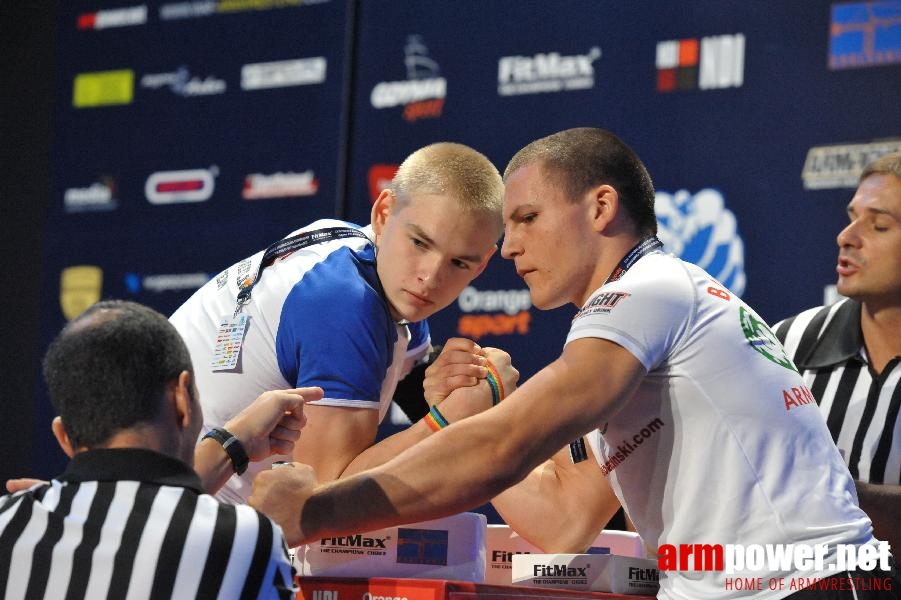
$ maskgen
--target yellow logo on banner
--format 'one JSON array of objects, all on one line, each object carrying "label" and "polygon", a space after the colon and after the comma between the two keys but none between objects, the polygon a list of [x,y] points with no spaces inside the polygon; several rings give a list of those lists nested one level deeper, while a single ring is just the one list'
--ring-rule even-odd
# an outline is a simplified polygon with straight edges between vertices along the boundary
[{"label": "yellow logo on banner", "polygon": [[72,320],[100,299],[102,286],[103,273],[100,267],[89,265],[67,267],[61,272],[60,285],[60,305],[63,313],[67,320]]},{"label": "yellow logo on banner", "polygon": [[129,104],[133,101],[134,81],[134,72],[128,69],[78,74],[75,78],[73,93],[73,107],[80,108]]},{"label": "yellow logo on banner", "polygon": [[215,10],[221,13],[242,11],[257,10],[261,11],[276,8],[292,7],[301,6],[302,0],[219,0]]}]

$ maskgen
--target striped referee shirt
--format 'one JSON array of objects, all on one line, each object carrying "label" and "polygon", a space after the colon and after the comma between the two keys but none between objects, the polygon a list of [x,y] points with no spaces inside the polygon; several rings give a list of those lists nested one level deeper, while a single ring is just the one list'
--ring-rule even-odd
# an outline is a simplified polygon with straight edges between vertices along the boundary
[{"label": "striped referee shirt", "polygon": [[775,333],[798,368],[819,405],[830,431],[854,478],[861,481],[878,484],[901,484],[901,363],[901,357],[894,357],[876,378],[868,366],[860,324],[861,304],[853,300],[846,299],[832,305],[810,309],[776,324]]},{"label": "striped referee shirt", "polygon": [[195,472],[181,461],[150,450],[136,449],[101,449],[76,454],[63,475],[47,484],[0,498],[0,597],[7,600],[48,598],[75,599],[260,598],[294,598],[293,574],[280,528],[249,506],[224,505],[205,493]]}]

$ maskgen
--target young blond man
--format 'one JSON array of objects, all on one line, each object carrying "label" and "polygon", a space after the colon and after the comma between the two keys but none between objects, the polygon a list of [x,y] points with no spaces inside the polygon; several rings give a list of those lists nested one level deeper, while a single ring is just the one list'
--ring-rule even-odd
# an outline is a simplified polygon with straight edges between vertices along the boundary
[{"label": "young blond man", "polygon": [[[314,466],[321,480],[327,481],[381,463],[428,435],[431,430],[424,420],[374,446],[378,425],[387,412],[397,383],[432,350],[427,318],[450,303],[484,269],[502,232],[502,180],[496,168],[481,154],[462,144],[438,143],[417,150],[402,163],[389,188],[382,191],[371,208],[371,225],[363,227],[331,219],[317,221],[227,269],[193,295],[170,319],[186,341],[194,362],[205,415],[204,430],[234,452],[235,448],[222,424],[265,390],[314,386],[324,389],[323,399],[305,404],[307,426],[294,448],[294,458]],[[485,363],[489,357],[510,390],[518,377],[505,352],[481,348],[468,340],[452,339],[446,345],[435,368],[442,373],[441,383],[430,388],[430,404],[443,400],[454,387],[465,388],[442,403],[443,416],[454,421],[492,405]],[[239,504],[250,494],[252,478],[279,457],[248,466],[239,453],[234,464],[236,473],[219,493],[221,499]]]}]

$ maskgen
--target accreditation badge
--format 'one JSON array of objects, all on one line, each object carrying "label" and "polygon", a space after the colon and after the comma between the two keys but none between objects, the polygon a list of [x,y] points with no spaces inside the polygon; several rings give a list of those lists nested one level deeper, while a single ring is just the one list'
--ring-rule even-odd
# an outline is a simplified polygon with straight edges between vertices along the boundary
[{"label": "accreditation badge", "polygon": [[217,332],[210,366],[213,371],[226,371],[233,370],[237,367],[249,318],[246,314],[237,314],[232,317],[223,318],[220,322]]}]

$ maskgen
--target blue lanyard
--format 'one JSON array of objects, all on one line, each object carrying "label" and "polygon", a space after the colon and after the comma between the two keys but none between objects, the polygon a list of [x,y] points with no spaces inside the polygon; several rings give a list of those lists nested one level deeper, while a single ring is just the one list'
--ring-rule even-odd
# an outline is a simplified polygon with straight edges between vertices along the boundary
[{"label": "blue lanyard", "polygon": [[360,230],[348,227],[334,227],[332,228],[324,228],[306,232],[277,241],[267,247],[261,260],[259,268],[254,278],[239,290],[235,312],[235,316],[240,312],[243,305],[249,301],[254,287],[259,282],[265,268],[271,265],[276,259],[301,249],[317,244],[344,238],[359,237],[369,240],[368,236]]},{"label": "blue lanyard", "polygon": [[663,247],[663,243],[654,235],[645,238],[638,243],[625,255],[607,279],[604,284],[610,283],[619,279],[642,257],[655,251]]},{"label": "blue lanyard", "polygon": [[[663,247],[663,243],[654,235],[652,235],[643,239],[637,244],[624,256],[605,281],[604,285],[619,279],[642,257],[655,251]],[[583,461],[588,458],[583,436],[569,444],[571,461],[575,464]]]}]

